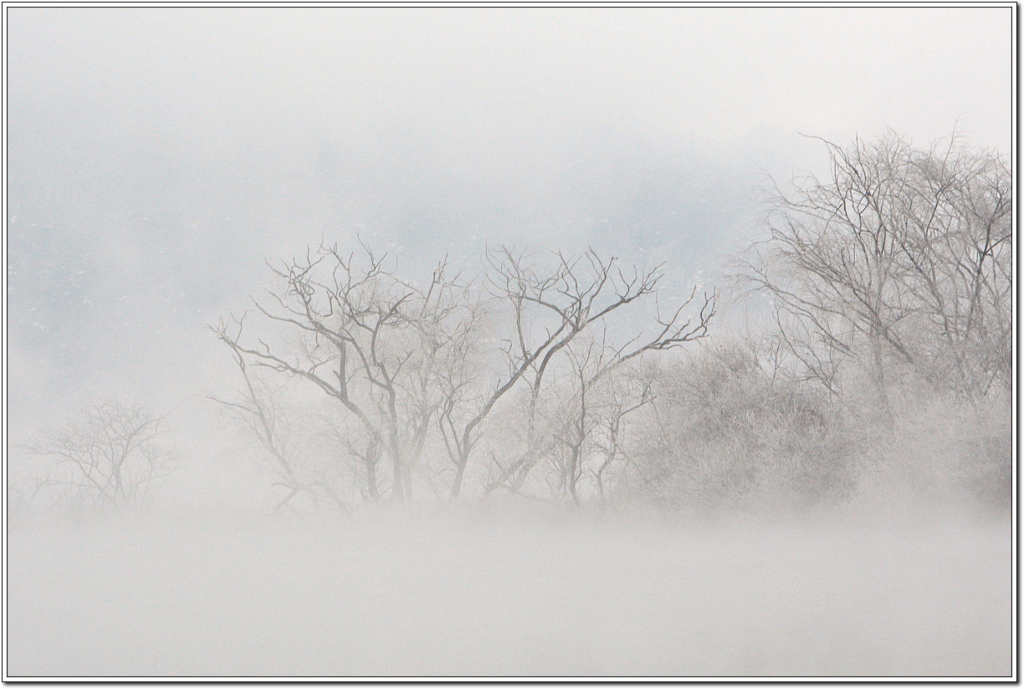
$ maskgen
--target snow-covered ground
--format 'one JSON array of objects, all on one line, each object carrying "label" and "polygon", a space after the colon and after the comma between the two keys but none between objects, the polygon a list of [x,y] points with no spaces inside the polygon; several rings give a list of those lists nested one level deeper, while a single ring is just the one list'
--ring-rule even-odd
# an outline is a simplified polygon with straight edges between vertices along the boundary
[{"label": "snow-covered ground", "polygon": [[8,676],[374,676],[873,675],[1007,675],[1011,664],[1011,558],[1009,526],[951,521],[896,527],[891,523],[683,526],[660,523],[469,509],[455,512],[391,512],[345,520],[247,519],[238,514],[146,515],[11,521],[8,557]]}]

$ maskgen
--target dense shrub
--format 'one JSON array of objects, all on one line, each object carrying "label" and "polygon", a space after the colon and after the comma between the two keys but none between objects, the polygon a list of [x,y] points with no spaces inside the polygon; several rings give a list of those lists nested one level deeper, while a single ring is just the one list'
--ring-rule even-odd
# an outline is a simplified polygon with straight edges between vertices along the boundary
[{"label": "dense shrub", "polygon": [[726,507],[748,510],[781,509],[802,509],[843,500],[852,493],[855,483],[857,444],[845,428],[840,415],[823,394],[785,376],[772,375],[761,366],[754,350],[734,344],[710,348],[664,372],[653,411],[655,431],[639,441],[629,488],[641,498],[666,507],[702,514]]},{"label": "dense shrub", "polygon": [[895,427],[887,443],[878,447],[865,467],[860,482],[859,492],[864,501],[944,510],[966,505],[976,511],[999,514],[1009,513],[1012,493],[1012,418],[1009,397],[1001,392],[974,399],[920,392],[916,404],[905,397],[897,414]]}]

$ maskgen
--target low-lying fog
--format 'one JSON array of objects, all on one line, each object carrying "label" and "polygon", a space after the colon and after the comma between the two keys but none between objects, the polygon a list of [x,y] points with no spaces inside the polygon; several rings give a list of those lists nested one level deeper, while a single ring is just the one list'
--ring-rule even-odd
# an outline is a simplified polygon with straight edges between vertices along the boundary
[{"label": "low-lying fog", "polygon": [[11,676],[365,676],[369,675],[452,676],[702,676],[953,676],[1008,675],[1011,655],[1011,577],[1008,526],[937,519],[897,525],[875,521],[684,527],[640,519],[607,519],[494,507],[444,512],[398,511],[340,521],[249,520],[223,514],[143,515],[13,524],[9,546],[9,672]]}]

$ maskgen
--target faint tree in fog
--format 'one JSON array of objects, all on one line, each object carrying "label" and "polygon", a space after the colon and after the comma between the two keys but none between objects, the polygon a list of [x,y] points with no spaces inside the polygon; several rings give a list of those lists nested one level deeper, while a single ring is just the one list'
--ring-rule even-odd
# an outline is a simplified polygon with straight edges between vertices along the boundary
[{"label": "faint tree in fog", "polygon": [[152,494],[166,477],[177,469],[179,461],[175,453],[161,449],[157,444],[162,418],[137,405],[126,406],[111,399],[85,407],[77,420],[62,428],[46,431],[31,449],[35,455],[55,460],[55,469],[48,474],[39,486],[60,502],[116,506],[136,504]]},{"label": "faint tree in fog", "polygon": [[[550,453],[540,451],[541,434],[536,429],[538,399],[547,378],[573,342],[585,334],[594,345],[596,367],[586,367],[584,383],[563,402],[587,413],[591,388],[616,369],[646,353],[671,349],[704,337],[715,310],[716,295],[705,295],[701,308],[689,319],[683,314],[696,298],[696,289],[664,318],[656,307],[646,327],[629,323],[613,331],[611,317],[627,310],[633,321],[644,321],[642,310],[625,308],[656,299],[661,270],[620,269],[616,259],[603,259],[591,251],[576,257],[556,252],[552,268],[542,268],[507,248],[489,252],[485,291],[448,274],[445,262],[439,265],[424,288],[403,280],[364,244],[360,259],[325,244],[273,271],[281,282],[255,305],[268,322],[293,339],[290,345],[280,338],[272,345],[264,331],[250,343],[245,317],[220,322],[214,332],[233,352],[246,384],[240,401],[228,403],[245,418],[262,445],[277,459],[282,481],[293,493],[311,487],[299,479],[276,434],[273,400],[254,386],[246,368],[248,362],[310,383],[336,401],[344,413],[329,422],[332,437],[362,466],[367,499],[376,500],[387,488],[387,475],[380,472],[381,459],[390,458],[391,498],[411,499],[411,472],[431,440],[443,447],[453,471],[450,499],[459,497],[470,457],[486,433],[490,413],[507,394],[523,382],[529,391],[527,450],[505,466],[489,490],[501,484],[517,492],[533,467]],[[577,483],[585,468],[582,455],[572,471],[568,489],[578,503]],[[588,429],[577,450],[591,447],[594,437]],[[614,346],[612,331],[624,334]],[[603,334],[599,344],[592,339],[598,330]],[[547,443],[559,442],[548,433]]]},{"label": "faint tree in fog", "polygon": [[997,383],[1009,391],[1011,379],[1012,296],[1012,180],[1006,161],[991,153],[970,151],[955,147],[952,139],[945,151],[907,152],[902,163],[917,195],[904,205],[909,231],[897,236],[906,277],[904,281],[918,310],[907,326],[927,332],[942,343],[937,349],[931,341],[920,343],[920,357],[925,359],[930,379],[969,395],[984,394]]},{"label": "faint tree in fog", "polygon": [[621,375],[613,376],[606,388],[604,402],[597,423],[597,432],[594,442],[598,464],[590,470],[596,485],[599,497],[604,502],[607,498],[607,477],[610,470],[617,464],[622,464],[630,461],[630,455],[624,447],[625,422],[638,411],[655,401],[654,382],[651,371],[643,370],[630,370]]},{"label": "faint tree in fog", "polygon": [[601,367],[601,353],[595,343],[590,342],[588,346],[577,348],[567,347],[566,357],[568,361],[568,380],[564,383],[568,393],[554,411],[553,439],[550,463],[554,471],[550,473],[554,479],[553,492],[568,496],[574,505],[581,505],[580,482],[584,475],[586,462],[592,451],[599,414],[594,398],[598,392],[593,384],[596,373]]},{"label": "faint tree in fog", "polygon": [[240,358],[311,383],[339,403],[352,423],[342,422],[336,430],[348,456],[355,458],[363,466],[367,499],[378,500],[382,490],[380,464],[385,455],[391,460],[391,497],[400,501],[411,497],[411,470],[420,454],[438,405],[433,378],[436,361],[445,355],[452,342],[445,330],[451,321],[458,321],[470,288],[457,285],[442,263],[434,272],[430,284],[424,291],[397,278],[393,269],[385,265],[386,255],[378,257],[364,244],[358,260],[355,253],[343,254],[337,246],[322,245],[274,271],[281,285],[255,304],[261,314],[299,337],[298,347],[272,346],[260,337],[257,345],[243,345],[243,318],[221,323],[214,331]]},{"label": "faint tree in fog", "polygon": [[274,389],[262,379],[251,374],[241,354],[235,350],[234,358],[244,382],[244,386],[234,400],[227,400],[212,396],[208,397],[226,408],[230,414],[248,428],[260,446],[272,457],[277,480],[274,484],[284,487],[288,492],[275,508],[279,510],[287,505],[300,493],[305,493],[316,503],[318,492],[324,493],[334,504],[343,509],[348,509],[334,486],[322,476],[307,476],[301,467],[296,466],[295,453],[285,436],[289,421],[284,413],[280,399],[281,388]]},{"label": "faint tree in fog", "polygon": [[546,479],[552,494],[579,506],[588,496],[586,489],[591,483],[601,501],[606,499],[606,485],[614,467],[627,461],[628,455],[623,445],[623,437],[629,417],[654,399],[650,369],[641,366],[619,365],[615,350],[608,347],[605,332],[598,341],[590,335],[565,348],[561,369],[553,375],[542,409],[536,410],[545,422],[536,424],[534,453],[543,458],[547,472]]},{"label": "faint tree in fog", "polygon": [[921,152],[893,134],[873,143],[857,141],[847,149],[826,141],[831,163],[831,176],[824,180],[811,176],[794,180],[790,192],[774,187],[766,223],[771,238],[751,246],[739,275],[741,282],[772,297],[780,333],[793,354],[813,376],[835,393],[839,368],[850,355],[867,364],[881,413],[891,421],[886,372],[892,366],[912,367],[939,387],[951,387],[968,394],[983,393],[996,381],[1009,382],[1011,266],[1010,177],[1006,163],[996,155],[963,149],[953,136],[946,145]]},{"label": "faint tree in fog", "polygon": [[[585,332],[592,336],[600,328],[602,340],[594,357],[596,367],[572,378],[581,380],[565,401],[569,408],[579,408],[584,419],[575,421],[577,431],[589,428],[585,419],[588,389],[608,373],[645,353],[671,349],[704,337],[715,311],[716,295],[705,295],[697,315],[684,319],[684,314],[694,301],[697,289],[664,317],[658,309],[653,316],[652,330],[637,332],[632,325],[617,326],[626,343],[614,345],[609,338],[611,317],[639,311],[629,307],[657,297],[658,285],[663,276],[660,265],[653,269],[623,269],[616,258],[604,259],[591,250],[575,257],[557,251],[552,269],[544,270],[532,264],[525,256],[503,248],[488,255],[491,270],[487,281],[492,292],[511,312],[512,328],[504,347],[509,386],[524,377],[530,390],[526,413],[527,436],[524,451],[504,467],[488,487],[488,492],[500,486],[518,493],[532,469],[544,457],[552,439],[539,432],[537,420],[539,402],[544,382],[557,356],[566,354],[566,348]],[[585,438],[556,440],[564,448],[569,442],[568,484],[573,493],[581,466],[571,459],[582,450]]]}]

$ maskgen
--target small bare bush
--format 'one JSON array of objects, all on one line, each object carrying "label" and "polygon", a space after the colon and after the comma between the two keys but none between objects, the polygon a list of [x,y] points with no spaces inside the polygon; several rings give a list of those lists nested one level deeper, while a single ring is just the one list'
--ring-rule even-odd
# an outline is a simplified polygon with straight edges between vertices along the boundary
[{"label": "small bare bush", "polygon": [[163,419],[139,405],[126,406],[114,400],[107,400],[84,407],[78,418],[65,426],[44,432],[36,445],[31,448],[32,455],[52,461],[48,471],[38,480],[35,495],[46,495],[52,503],[69,505],[124,506],[136,504],[153,494],[167,477],[178,467],[178,455],[160,447],[157,442]]}]

